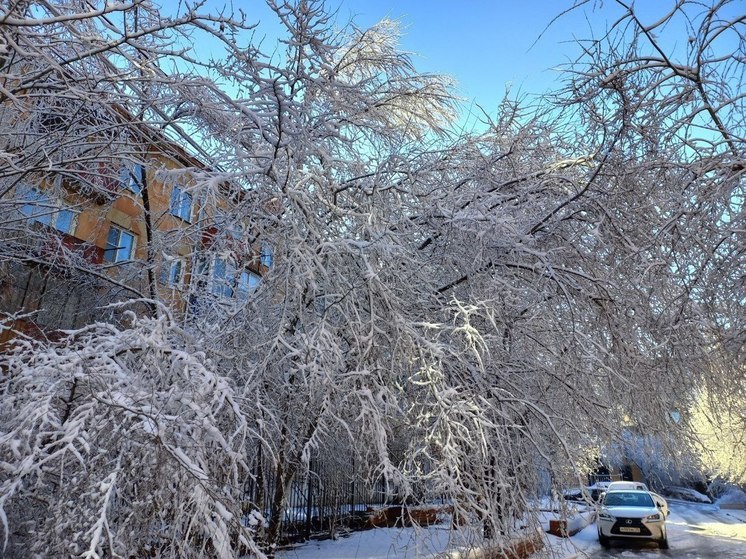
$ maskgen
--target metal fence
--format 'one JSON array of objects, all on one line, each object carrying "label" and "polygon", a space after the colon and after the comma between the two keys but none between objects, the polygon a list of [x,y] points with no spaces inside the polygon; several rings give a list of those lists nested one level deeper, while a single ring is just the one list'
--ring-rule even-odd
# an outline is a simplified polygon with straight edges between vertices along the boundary
[{"label": "metal fence", "polygon": [[362,528],[367,523],[370,508],[391,503],[392,497],[383,479],[370,484],[351,458],[346,467],[340,466],[339,461],[325,462],[312,459],[308,472],[293,481],[286,496],[286,502],[282,511],[274,511],[271,506],[274,497],[275,477],[266,467],[256,473],[255,478],[249,481],[246,488],[247,498],[264,510],[266,519],[281,514],[280,542],[285,543],[303,541],[312,538],[334,537],[337,532]]}]

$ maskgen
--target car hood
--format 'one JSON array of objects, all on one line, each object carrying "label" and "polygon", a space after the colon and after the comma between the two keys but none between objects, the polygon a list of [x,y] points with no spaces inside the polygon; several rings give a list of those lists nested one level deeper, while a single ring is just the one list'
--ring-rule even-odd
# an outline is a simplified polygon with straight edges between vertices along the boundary
[{"label": "car hood", "polygon": [[641,518],[661,512],[655,507],[635,507],[613,506],[611,507],[603,507],[602,510],[615,517],[636,518]]}]

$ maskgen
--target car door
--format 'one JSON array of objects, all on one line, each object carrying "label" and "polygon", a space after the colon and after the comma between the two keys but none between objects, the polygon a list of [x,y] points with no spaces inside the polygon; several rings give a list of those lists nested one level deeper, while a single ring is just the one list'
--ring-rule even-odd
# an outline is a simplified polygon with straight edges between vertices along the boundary
[{"label": "car door", "polygon": [[667,502],[663,497],[658,494],[653,492],[649,492],[654,501],[656,505],[666,518],[670,513],[669,506],[668,508]]}]

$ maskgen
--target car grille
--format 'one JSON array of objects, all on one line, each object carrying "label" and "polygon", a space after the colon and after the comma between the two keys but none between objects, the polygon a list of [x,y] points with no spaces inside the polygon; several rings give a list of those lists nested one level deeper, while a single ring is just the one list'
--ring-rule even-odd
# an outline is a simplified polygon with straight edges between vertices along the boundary
[{"label": "car grille", "polygon": [[[615,535],[632,536],[650,536],[652,535],[646,526],[642,523],[642,519],[636,518],[617,518],[611,529],[611,534]],[[620,528],[639,528],[639,532],[631,533],[620,530]]]}]

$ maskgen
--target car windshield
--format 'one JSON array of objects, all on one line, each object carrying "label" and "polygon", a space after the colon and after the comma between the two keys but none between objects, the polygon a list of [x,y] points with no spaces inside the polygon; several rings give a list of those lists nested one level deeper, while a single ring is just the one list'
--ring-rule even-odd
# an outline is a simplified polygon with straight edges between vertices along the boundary
[{"label": "car windshield", "polygon": [[652,498],[649,494],[642,492],[615,492],[607,494],[604,500],[604,506],[617,506],[640,507],[650,507],[654,506]]}]

